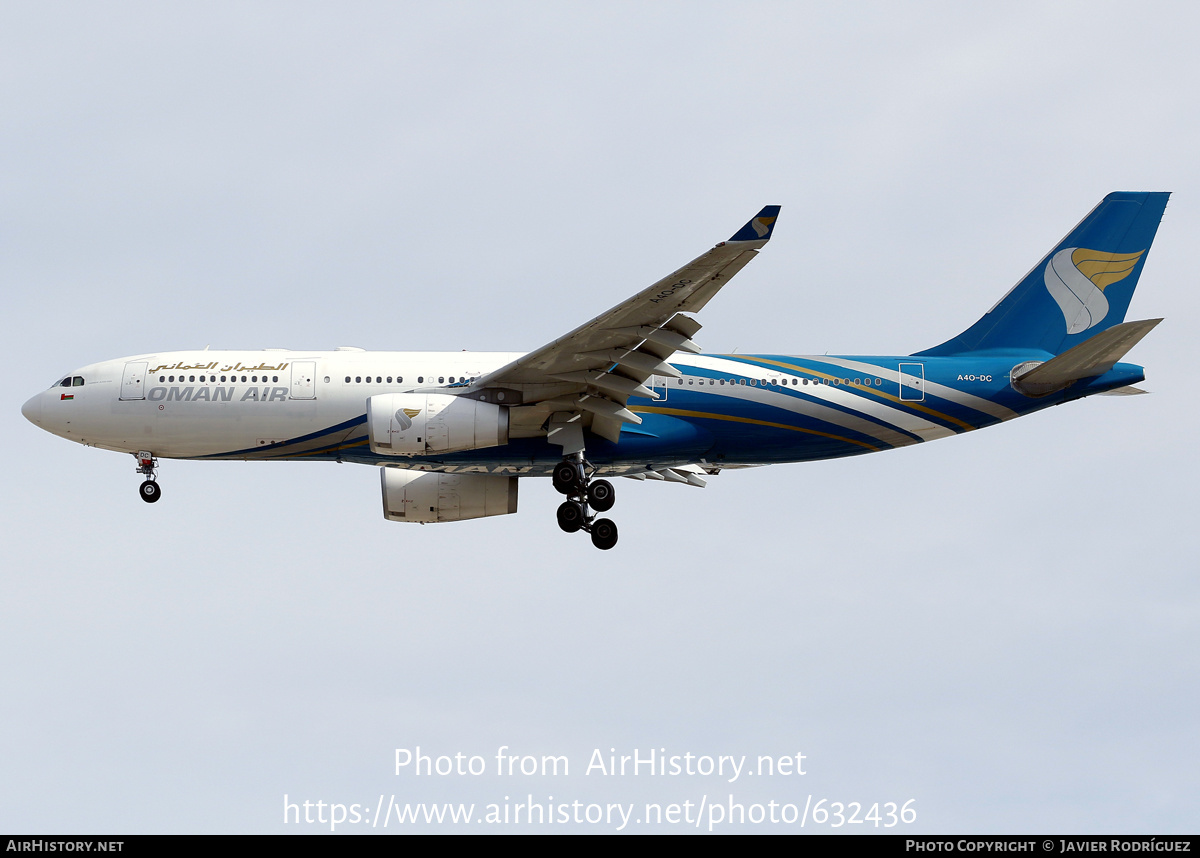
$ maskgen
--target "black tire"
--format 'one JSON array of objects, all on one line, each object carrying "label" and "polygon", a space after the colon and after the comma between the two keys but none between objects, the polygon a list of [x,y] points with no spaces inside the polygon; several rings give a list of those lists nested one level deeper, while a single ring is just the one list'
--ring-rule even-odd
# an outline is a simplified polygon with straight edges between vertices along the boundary
[{"label": "black tire", "polygon": [[582,482],[579,467],[575,462],[564,461],[556,465],[552,473],[552,481],[556,490],[563,494],[570,494],[577,493],[582,486]]},{"label": "black tire", "polygon": [[566,501],[560,505],[557,511],[557,518],[559,526],[564,532],[571,533],[579,531],[583,526],[586,520],[585,508],[580,503],[573,501]]},{"label": "black tire", "polygon": [[605,512],[611,509],[615,502],[615,489],[608,480],[593,480],[588,487],[588,504],[598,512]]},{"label": "black tire", "polygon": [[146,480],[141,485],[139,489],[139,493],[142,500],[148,503],[155,503],[161,498],[161,489],[155,481],[151,480]]},{"label": "black tire", "polygon": [[603,550],[608,550],[616,545],[618,538],[617,527],[614,522],[608,519],[600,519],[593,522],[591,528],[591,537],[594,547]]}]

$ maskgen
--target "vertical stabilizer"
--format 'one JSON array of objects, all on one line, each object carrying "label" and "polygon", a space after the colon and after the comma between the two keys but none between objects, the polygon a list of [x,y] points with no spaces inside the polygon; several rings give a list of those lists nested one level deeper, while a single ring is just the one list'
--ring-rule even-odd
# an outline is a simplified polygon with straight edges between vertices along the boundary
[{"label": "vertical stabilizer", "polygon": [[941,345],[916,354],[936,356],[1000,349],[1040,349],[1056,355],[1123,321],[1168,200],[1168,192],[1115,192],[1108,195],[994,307],[966,331]]}]

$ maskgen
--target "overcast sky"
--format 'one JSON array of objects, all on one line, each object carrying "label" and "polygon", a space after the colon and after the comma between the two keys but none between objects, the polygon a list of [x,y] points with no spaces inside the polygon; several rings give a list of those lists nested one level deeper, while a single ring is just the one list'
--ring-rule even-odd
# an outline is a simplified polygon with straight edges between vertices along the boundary
[{"label": "overcast sky", "polygon": [[[9,2],[0,6],[0,275],[6,300],[0,429],[7,447],[0,606],[0,831],[44,832],[317,832],[330,826],[284,824],[284,799],[376,807],[376,801],[494,803],[707,803],[912,802],[918,818],[899,832],[1196,832],[1200,765],[1194,384],[1183,370],[1197,341],[1196,252],[1200,210],[1199,15],[1190,3],[928,3],[98,4]],[[25,422],[19,405],[72,368],[124,355],[185,348],[530,349],[559,336],[727,238],[765,203],[784,207],[771,245],[699,315],[705,352],[911,354],[965,329],[1110,190],[1174,191],[1128,318],[1167,318],[1128,358],[1147,367],[1148,397],[1098,397],[951,440],[848,460],[720,474],[704,489],[618,480],[619,546],[607,553],[557,529],[549,480],[523,482],[518,516],[422,528],[383,520],[376,469],[331,463],[161,463],[162,502],[141,503],[131,457],[72,445]],[[585,774],[594,749],[621,754],[804,756],[805,775],[637,777]],[[395,750],[482,756],[484,776],[396,776]],[[568,776],[496,777],[497,748],[568,757]],[[728,831],[799,830],[748,824]]]}]

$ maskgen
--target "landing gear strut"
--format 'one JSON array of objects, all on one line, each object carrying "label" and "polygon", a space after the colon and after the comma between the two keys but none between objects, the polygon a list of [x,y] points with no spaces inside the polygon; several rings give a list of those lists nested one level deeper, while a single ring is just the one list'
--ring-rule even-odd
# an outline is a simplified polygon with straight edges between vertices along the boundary
[{"label": "landing gear strut", "polygon": [[161,498],[161,489],[156,480],[156,473],[158,466],[158,460],[150,452],[140,451],[134,454],[137,461],[137,473],[146,476],[146,480],[139,486],[139,494],[143,501],[150,503],[156,503]]},{"label": "landing gear strut", "polygon": [[581,530],[590,533],[593,545],[602,550],[608,550],[615,546],[618,536],[616,524],[608,519],[597,519],[589,511],[605,512],[613,507],[615,500],[615,490],[611,483],[602,479],[590,479],[594,471],[583,458],[582,453],[577,453],[555,466],[552,476],[554,488],[568,497],[557,509],[557,518],[560,528],[569,534]]}]

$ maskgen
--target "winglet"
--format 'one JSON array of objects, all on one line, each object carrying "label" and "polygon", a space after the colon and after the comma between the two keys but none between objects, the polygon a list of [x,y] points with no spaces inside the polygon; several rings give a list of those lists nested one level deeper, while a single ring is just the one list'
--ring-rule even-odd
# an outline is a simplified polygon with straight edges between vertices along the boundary
[{"label": "winglet", "polygon": [[736,233],[728,241],[765,241],[769,240],[780,211],[781,206],[776,205],[765,207]]}]

